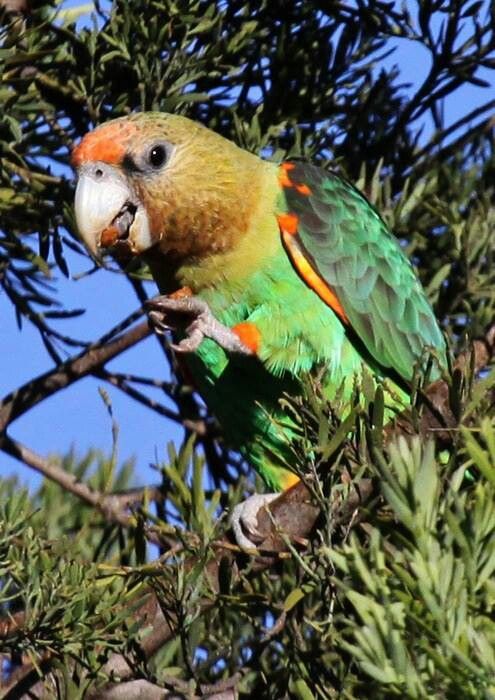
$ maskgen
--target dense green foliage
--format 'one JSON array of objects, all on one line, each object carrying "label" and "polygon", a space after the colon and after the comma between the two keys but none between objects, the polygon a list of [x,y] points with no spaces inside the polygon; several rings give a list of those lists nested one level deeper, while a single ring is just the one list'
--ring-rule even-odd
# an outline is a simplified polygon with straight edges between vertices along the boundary
[{"label": "dense green foliage", "polygon": [[[96,499],[47,480],[38,493],[25,495],[14,482],[0,481],[0,652],[3,656],[5,697],[21,697],[30,685],[40,698],[117,697],[107,681],[126,681],[125,698],[137,697],[129,680],[147,681],[140,697],[166,697],[160,687],[190,697],[238,692],[241,697],[295,698],[495,698],[495,419],[491,373],[474,379],[470,369],[450,380],[453,410],[461,422],[446,445],[436,448],[432,437],[399,438],[384,446],[379,436],[379,398],[368,396],[374,423],[360,410],[340,427],[344,407],[324,405],[314,385],[304,400],[287,399],[304,436],[294,450],[295,467],[324,474],[312,488],[323,515],[308,547],[268,567],[237,558],[216,543],[226,528],[219,509],[237,502],[252,484],[244,465],[225,450],[191,394],[175,381],[164,387],[186,428],[184,444],[170,449],[168,462],[156,465],[162,488],[133,510],[107,508],[104,497],[131,484],[130,467],[92,453],[79,464],[71,453],[52,462],[90,486]],[[66,250],[80,251],[72,215],[73,184],[68,166],[71,145],[91,126],[137,109],[175,111],[196,118],[247,148],[273,158],[302,155],[332,166],[364,190],[412,255],[455,356],[494,321],[495,143],[494,122],[495,16],[488,2],[345,2],[218,0],[114,0],[111,11],[97,7],[93,28],[76,29],[73,10],[55,12],[54,3],[37,1],[21,13],[0,9],[0,288],[21,320],[36,325],[56,365],[63,349],[74,353],[74,342],[52,324],[70,313],[49,275],[67,272]],[[336,526],[329,494],[348,490],[349,473],[353,479],[374,478],[378,494],[360,514]],[[424,82],[415,90],[404,85],[400,65],[393,67],[387,51],[407,41],[423,48],[428,68]],[[468,84],[486,88],[486,103],[445,124],[442,106],[445,100],[464,99],[462,89]],[[21,452],[8,436],[10,396],[0,403],[0,449],[37,468],[32,453]],[[151,590],[160,604],[162,641],[154,647],[149,641],[151,623],[136,611]],[[58,389],[46,383],[23,395],[17,416]],[[136,270],[130,281],[142,301],[145,295]],[[126,380],[136,399],[144,384]],[[203,492],[206,471],[217,491]],[[100,365],[88,371],[108,380]]]}]

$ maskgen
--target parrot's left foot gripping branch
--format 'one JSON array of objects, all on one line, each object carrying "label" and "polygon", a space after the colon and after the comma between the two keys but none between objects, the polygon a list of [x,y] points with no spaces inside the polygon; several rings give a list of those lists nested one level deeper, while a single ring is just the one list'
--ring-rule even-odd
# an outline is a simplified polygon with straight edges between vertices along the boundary
[{"label": "parrot's left foot gripping branch", "polygon": [[192,296],[182,297],[165,296],[156,296],[147,303],[149,321],[156,333],[162,333],[168,330],[176,330],[175,320],[169,317],[174,316],[184,316],[188,319],[185,328],[185,337],[177,343],[171,346],[176,352],[189,353],[196,351],[205,337],[213,340],[227,352],[244,355],[252,355],[253,351],[243,343],[238,334],[233,330],[219,322],[214,316],[206,302],[200,298]]},{"label": "parrot's left foot gripping branch", "polygon": [[231,526],[237,543],[242,550],[247,551],[256,551],[259,543],[263,541],[265,535],[260,533],[258,525],[258,514],[262,508],[266,507],[274,500],[280,497],[280,493],[267,493],[263,494],[254,494],[233,508],[229,520]]},{"label": "parrot's left foot gripping branch", "polygon": [[[185,337],[177,343],[170,346],[177,352],[186,353],[195,352],[204,338],[210,338],[227,352],[244,355],[253,355],[253,350],[243,343],[235,331],[219,322],[214,316],[206,301],[188,294],[179,296],[157,296],[147,302],[148,315],[149,321],[155,332],[159,334],[170,330],[175,331],[184,324],[177,323],[177,316],[185,316],[187,320],[185,327]],[[232,512],[229,520],[237,543],[242,550],[249,551],[257,551],[257,542],[263,541],[263,535],[259,534],[257,517],[259,510],[281,495],[278,492],[267,494],[255,494],[235,507]]]}]

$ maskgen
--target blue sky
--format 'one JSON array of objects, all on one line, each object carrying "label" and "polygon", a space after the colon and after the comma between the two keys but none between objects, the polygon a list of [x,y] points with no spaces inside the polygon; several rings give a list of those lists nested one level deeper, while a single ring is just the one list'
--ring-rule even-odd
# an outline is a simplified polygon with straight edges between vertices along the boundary
[{"label": "blue sky", "polygon": [[[165,457],[165,445],[170,439],[177,440],[182,432],[158,415],[128,399],[116,389],[90,378],[79,382],[39,405],[12,425],[9,434],[43,455],[67,452],[72,444],[81,456],[93,445],[110,454],[112,446],[111,420],[98,391],[98,386],[103,386],[111,398],[114,416],[120,427],[119,444],[119,460],[136,457],[136,483],[145,483],[156,478],[149,469],[149,463]],[[67,307],[86,308],[84,317],[61,323],[59,329],[80,338],[90,340],[103,333],[138,307],[133,292],[123,276],[105,271],[77,280],[73,278],[90,267],[90,262],[66,251],[72,277],[67,280],[57,272],[54,281],[60,298]],[[19,331],[10,303],[0,294],[0,356],[3,370],[0,376],[0,392],[2,396],[19,385],[53,366],[36,331],[26,322]],[[167,368],[155,339],[151,338],[112,362],[108,368],[167,379]],[[414,42],[397,40],[396,51],[380,64],[386,68],[399,64],[404,83],[409,82],[414,87],[420,85],[429,67],[429,54]],[[446,100],[445,111],[448,124],[455,121],[468,110],[495,97],[495,91],[466,85]],[[0,453],[0,465],[3,475],[18,474],[23,482],[33,485],[40,482],[30,470]],[[63,7],[73,7],[82,4],[74,0],[63,3]],[[87,14],[78,21],[88,22]],[[159,400],[166,403],[166,397],[158,396]],[[431,125],[427,125],[426,134],[431,132]]]}]

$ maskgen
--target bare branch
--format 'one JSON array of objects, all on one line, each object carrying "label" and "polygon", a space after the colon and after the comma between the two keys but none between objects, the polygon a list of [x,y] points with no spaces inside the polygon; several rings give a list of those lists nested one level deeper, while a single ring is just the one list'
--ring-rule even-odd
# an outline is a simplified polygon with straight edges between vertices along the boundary
[{"label": "bare branch", "polygon": [[99,700],[165,700],[169,694],[165,689],[143,679],[140,679],[112,685],[102,692],[92,697]]},{"label": "bare branch", "polygon": [[73,475],[51,461],[40,456],[27,447],[5,435],[0,438],[0,449],[10,456],[17,459],[60,486],[68,492],[76,496],[87,504],[100,510],[109,521],[128,527],[131,523],[131,518],[123,512],[112,508],[112,496],[108,501],[106,496],[92,489],[80,481]]},{"label": "bare branch", "polygon": [[70,359],[48,372],[30,381],[2,399],[0,403],[0,433],[6,430],[10,423],[42,401],[84,377],[90,375],[107,362],[150,335],[151,331],[147,322],[143,322],[110,342],[98,341],[76,357]]},{"label": "bare branch", "polygon": [[[163,700],[170,697],[169,692],[161,687],[143,679],[141,680],[133,680],[122,683],[108,685],[102,690],[91,696],[91,700]],[[210,700],[236,700],[235,687],[241,678],[238,674],[231,678],[211,685],[201,685],[201,696],[191,691],[190,683],[173,677],[164,677],[163,685],[175,691],[188,700],[198,700],[202,698]]]},{"label": "bare branch", "polygon": [[[161,500],[164,496],[157,487],[143,488],[129,493],[117,494],[104,494],[91,488],[71,474],[53,462],[37,454],[27,447],[4,434],[0,439],[0,450],[17,459],[52,481],[90,506],[97,509],[109,523],[114,523],[126,528],[135,526],[137,520],[129,511],[129,507],[145,500]],[[154,526],[146,525],[144,529],[144,534],[148,541],[158,545],[169,544],[164,533]]]}]

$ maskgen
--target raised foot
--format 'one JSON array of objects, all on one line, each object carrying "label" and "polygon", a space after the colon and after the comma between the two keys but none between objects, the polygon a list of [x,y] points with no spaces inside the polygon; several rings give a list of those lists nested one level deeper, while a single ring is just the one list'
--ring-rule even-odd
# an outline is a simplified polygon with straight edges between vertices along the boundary
[{"label": "raised foot", "polygon": [[258,530],[258,524],[257,517],[259,510],[280,496],[280,493],[269,493],[267,494],[254,494],[244,501],[234,507],[229,520],[238,546],[245,551],[257,550],[257,546],[256,542],[259,543],[264,539]]},{"label": "raised foot", "polygon": [[179,297],[168,296],[164,295],[155,297],[147,302],[149,320],[155,331],[160,334],[168,330],[175,330],[180,324],[170,323],[169,315],[182,315],[192,319],[185,326],[186,337],[172,347],[176,352],[191,353],[197,349],[205,337],[213,340],[225,350],[233,353],[245,355],[252,355],[253,351],[244,344],[236,333],[228,327],[220,323],[213,315],[207,303],[203,300],[193,296]]}]

